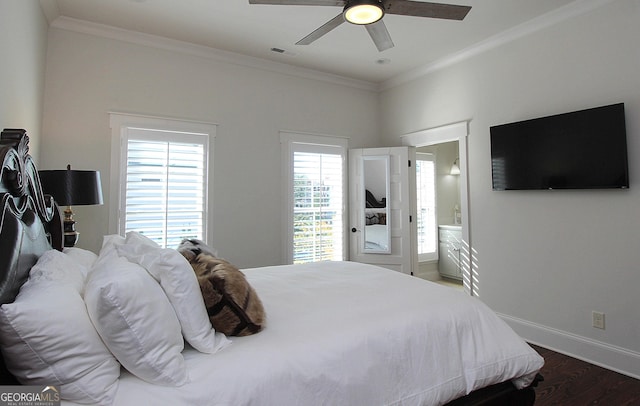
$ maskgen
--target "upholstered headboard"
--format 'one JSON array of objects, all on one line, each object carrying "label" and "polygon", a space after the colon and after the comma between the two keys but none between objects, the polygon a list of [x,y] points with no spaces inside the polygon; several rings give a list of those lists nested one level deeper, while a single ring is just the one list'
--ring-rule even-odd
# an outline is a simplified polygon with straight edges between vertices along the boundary
[{"label": "upholstered headboard", "polygon": [[[0,206],[1,213],[0,222],[0,304],[13,302],[21,286],[28,277],[30,269],[44,252],[53,248],[62,250],[62,223],[58,208],[52,198],[43,194],[37,170],[29,154],[28,137],[25,130],[17,129],[4,129],[0,136]],[[9,383],[14,382],[6,370],[3,358],[0,367],[0,383]]]}]

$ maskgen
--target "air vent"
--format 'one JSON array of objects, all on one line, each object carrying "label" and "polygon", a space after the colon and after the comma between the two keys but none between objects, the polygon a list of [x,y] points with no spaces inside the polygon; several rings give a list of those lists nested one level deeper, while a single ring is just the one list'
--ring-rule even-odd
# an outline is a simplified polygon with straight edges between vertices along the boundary
[{"label": "air vent", "polygon": [[270,51],[280,54],[290,56],[294,56],[297,54],[288,50],[276,47],[272,47],[271,49],[270,47]]}]

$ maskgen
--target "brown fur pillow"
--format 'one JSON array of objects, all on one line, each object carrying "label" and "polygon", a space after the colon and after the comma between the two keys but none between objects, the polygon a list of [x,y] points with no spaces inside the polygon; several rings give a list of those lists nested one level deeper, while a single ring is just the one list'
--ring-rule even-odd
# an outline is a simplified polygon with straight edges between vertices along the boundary
[{"label": "brown fur pillow", "polygon": [[254,290],[249,284],[244,274],[229,262],[211,255],[188,249],[178,249],[190,263],[197,277],[211,323],[215,330],[231,336],[244,336],[254,334],[262,330],[265,320],[265,313],[262,303]]}]

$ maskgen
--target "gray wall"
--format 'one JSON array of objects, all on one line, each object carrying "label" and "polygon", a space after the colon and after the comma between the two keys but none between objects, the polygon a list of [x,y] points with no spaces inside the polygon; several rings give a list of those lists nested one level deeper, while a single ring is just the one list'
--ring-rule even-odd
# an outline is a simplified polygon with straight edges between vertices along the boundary
[{"label": "gray wall", "polygon": [[30,138],[30,151],[37,164],[40,151],[40,143],[42,124],[42,110],[44,87],[45,62],[47,46],[47,22],[37,1],[0,0],[0,26],[2,30],[0,37],[0,53],[2,57],[0,65],[0,128],[25,128]]},{"label": "gray wall", "polygon": [[[381,95],[381,111],[387,144],[397,144],[400,135],[459,121],[470,120],[468,140],[470,237],[478,272],[478,297],[507,318],[526,337],[564,351],[640,376],[640,251],[638,241],[640,226],[640,58],[638,43],[640,36],[640,1],[620,0],[530,34],[416,79],[387,89]],[[624,101],[626,108],[631,190],[525,191],[493,192],[491,186],[489,127],[498,124]],[[606,313],[606,331],[591,327],[591,313],[594,309]]]},{"label": "gray wall", "polygon": [[64,168],[70,162],[75,169],[96,169],[101,171],[105,206],[74,207],[77,228],[80,233],[79,246],[98,251],[104,234],[116,231],[108,229],[108,213],[111,148],[111,135],[108,112],[113,111],[203,121],[218,124],[212,161],[213,181],[210,189],[212,244],[223,257],[243,268],[279,264],[283,262],[281,208],[287,198],[281,194],[281,164],[279,131],[284,130],[349,137],[349,147],[364,147],[379,144],[376,91],[259,69],[222,61],[201,49],[191,53],[185,43],[185,50],[139,45],[135,34],[123,41],[57,28],[50,29],[46,79],[43,149],[48,152],[42,156],[42,169]]}]

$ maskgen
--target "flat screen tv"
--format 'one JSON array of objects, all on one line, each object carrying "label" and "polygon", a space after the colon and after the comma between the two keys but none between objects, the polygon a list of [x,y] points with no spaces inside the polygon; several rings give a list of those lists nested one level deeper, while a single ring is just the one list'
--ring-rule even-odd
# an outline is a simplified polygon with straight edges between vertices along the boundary
[{"label": "flat screen tv", "polygon": [[581,189],[629,188],[624,102],[611,105],[490,127],[492,175],[492,185],[494,190]]}]

